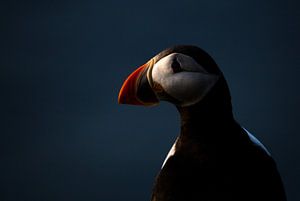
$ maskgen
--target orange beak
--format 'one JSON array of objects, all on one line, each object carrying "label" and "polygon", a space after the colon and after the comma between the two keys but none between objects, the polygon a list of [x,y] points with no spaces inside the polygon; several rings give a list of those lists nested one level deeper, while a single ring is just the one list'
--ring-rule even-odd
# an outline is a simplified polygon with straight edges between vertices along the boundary
[{"label": "orange beak", "polygon": [[118,98],[118,103],[121,104],[143,105],[145,106],[154,105],[158,103],[159,102],[155,94],[151,88],[148,81],[147,76],[147,71],[149,67],[148,63],[147,63],[137,68],[134,72],[130,74],[123,84],[120,90]]}]

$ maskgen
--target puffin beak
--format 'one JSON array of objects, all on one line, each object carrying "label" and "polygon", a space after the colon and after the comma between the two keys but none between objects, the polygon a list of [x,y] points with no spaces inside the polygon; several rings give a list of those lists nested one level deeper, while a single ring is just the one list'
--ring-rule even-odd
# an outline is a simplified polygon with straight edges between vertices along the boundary
[{"label": "puffin beak", "polygon": [[149,62],[141,66],[128,76],[128,77],[123,84],[120,90],[118,98],[118,103],[121,104],[126,104],[139,105],[148,106],[155,105],[159,103],[159,101],[151,87],[148,80],[147,75],[148,70],[151,69]]}]

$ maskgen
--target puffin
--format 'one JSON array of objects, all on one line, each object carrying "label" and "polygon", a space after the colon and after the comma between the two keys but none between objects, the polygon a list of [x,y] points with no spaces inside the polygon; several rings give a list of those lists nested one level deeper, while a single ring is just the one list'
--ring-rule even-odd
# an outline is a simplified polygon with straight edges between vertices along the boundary
[{"label": "puffin", "polygon": [[151,201],[286,201],[286,197],[283,183],[275,162],[266,148],[261,142],[235,120],[232,110],[231,97],[228,85],[222,72],[212,57],[201,48],[191,45],[178,45],[166,49],[156,55],[129,75],[121,87],[118,98],[118,103],[146,106],[153,106],[158,105],[160,101],[167,101],[176,107],[180,116],[180,133],[171,148],[155,180],[152,192]]}]

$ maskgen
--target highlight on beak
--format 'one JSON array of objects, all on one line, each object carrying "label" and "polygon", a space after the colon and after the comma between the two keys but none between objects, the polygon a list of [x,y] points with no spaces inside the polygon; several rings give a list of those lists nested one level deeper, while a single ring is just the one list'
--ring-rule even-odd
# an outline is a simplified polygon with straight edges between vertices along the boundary
[{"label": "highlight on beak", "polygon": [[121,104],[144,105],[145,106],[155,105],[159,102],[155,94],[151,88],[148,81],[147,76],[147,72],[149,68],[148,62],[138,68],[134,72],[130,74],[123,84],[120,90],[118,98],[118,103]]}]

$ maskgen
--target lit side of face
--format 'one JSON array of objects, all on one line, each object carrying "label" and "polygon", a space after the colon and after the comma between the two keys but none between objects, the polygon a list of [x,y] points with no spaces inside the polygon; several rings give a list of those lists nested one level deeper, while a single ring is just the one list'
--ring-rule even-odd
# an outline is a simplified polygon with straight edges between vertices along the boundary
[{"label": "lit side of face", "polygon": [[215,74],[210,74],[200,65],[191,57],[187,55],[179,53],[173,53],[164,57],[157,62],[150,68],[148,70],[147,76],[151,86],[153,90],[156,94],[159,100],[164,100],[171,101],[165,97],[170,97],[176,100],[175,103],[181,106],[187,106],[192,105],[200,101],[214,85],[218,81],[219,76]]}]

